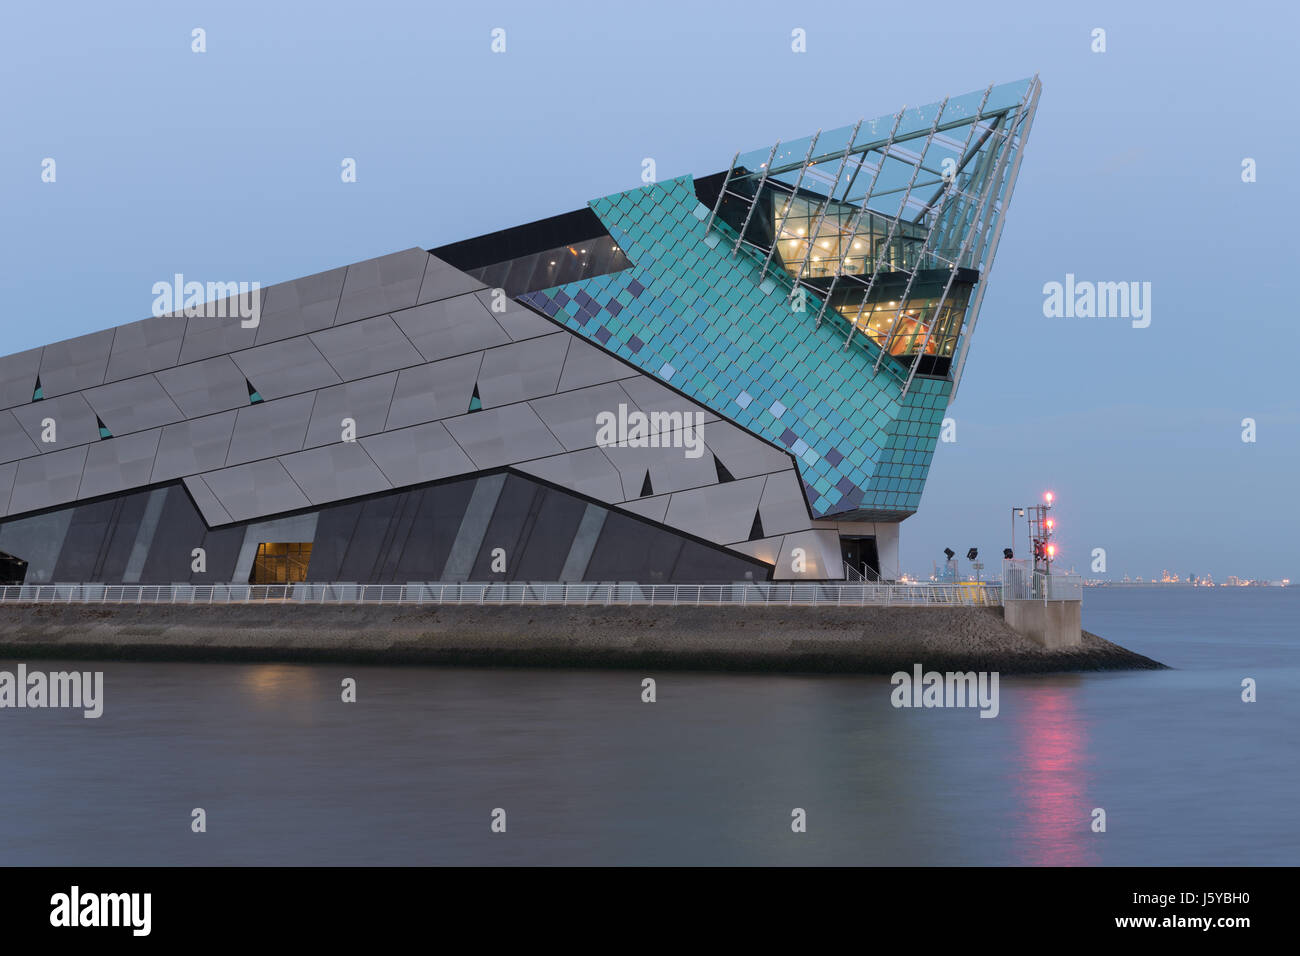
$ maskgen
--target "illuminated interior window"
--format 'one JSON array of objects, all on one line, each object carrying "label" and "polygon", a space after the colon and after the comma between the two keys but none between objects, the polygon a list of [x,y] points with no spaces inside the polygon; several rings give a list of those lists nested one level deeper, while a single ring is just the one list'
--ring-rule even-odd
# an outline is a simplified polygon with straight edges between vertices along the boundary
[{"label": "illuminated interior window", "polygon": [[282,584],[306,581],[312,546],[312,542],[267,542],[259,543],[249,580],[253,584]]}]

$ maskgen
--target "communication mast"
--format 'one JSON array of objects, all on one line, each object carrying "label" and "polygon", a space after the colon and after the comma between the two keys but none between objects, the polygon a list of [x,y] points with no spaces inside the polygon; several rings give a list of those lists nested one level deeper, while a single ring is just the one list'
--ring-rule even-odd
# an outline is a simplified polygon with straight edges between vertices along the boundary
[{"label": "communication mast", "polygon": [[1029,506],[1025,509],[1028,521],[1035,572],[1050,574],[1050,566],[1056,555],[1056,546],[1053,540],[1055,529],[1055,520],[1050,514],[1054,501],[1053,492],[1046,492],[1043,503]]}]

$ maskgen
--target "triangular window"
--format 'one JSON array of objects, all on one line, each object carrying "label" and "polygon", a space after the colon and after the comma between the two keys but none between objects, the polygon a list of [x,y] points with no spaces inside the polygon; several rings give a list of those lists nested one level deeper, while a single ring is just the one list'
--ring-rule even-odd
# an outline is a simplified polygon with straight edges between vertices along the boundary
[{"label": "triangular window", "polygon": [[734,477],[714,454],[715,468],[718,482],[722,483],[734,481]]}]

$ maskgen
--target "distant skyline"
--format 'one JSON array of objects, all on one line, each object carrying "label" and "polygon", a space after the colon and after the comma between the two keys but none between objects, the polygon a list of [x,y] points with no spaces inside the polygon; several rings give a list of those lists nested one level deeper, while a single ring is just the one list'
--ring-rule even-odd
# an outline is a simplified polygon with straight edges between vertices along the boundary
[{"label": "distant skyline", "polygon": [[[581,207],[588,199],[640,185],[644,158],[654,158],[658,179],[721,171],[736,152],[1039,72],[1045,87],[956,403],[956,442],[939,444],[919,513],[902,524],[901,565],[917,574],[950,547],[997,557],[1010,542],[1009,510],[1056,492],[1060,562],[1092,577],[1148,576],[1153,569],[1275,579],[1300,577],[1292,532],[1299,526],[1300,412],[1295,396],[1294,210],[1298,206],[1291,84],[1277,82],[1278,64],[1290,64],[1300,15],[1281,3],[1263,10],[1190,3],[1177,12],[1108,1],[1071,9],[1010,2],[972,16],[968,3],[874,8],[834,1],[803,9],[762,1],[735,8],[672,2],[632,8],[501,3],[471,9],[378,0],[343,17],[307,6],[234,2],[185,5],[148,2],[126,8],[23,5],[7,11],[0,46],[11,88],[31,90],[0,105],[7,141],[0,159],[0,286],[6,354],[148,316],[154,283],[175,275],[270,284],[416,245],[427,248]],[[1127,318],[1045,318],[1045,286],[1071,275],[1086,281],[1151,283],[1150,326],[1136,329]],[[1089,571],[1094,547],[1107,551],[1106,574]],[[492,29],[506,29],[507,52],[491,53]],[[342,183],[339,164],[355,158],[357,182]],[[793,29],[806,30],[807,53],[791,52]],[[192,29],[205,30],[207,53],[191,52]],[[1106,30],[1107,52],[1091,52],[1093,29]],[[44,159],[57,161],[57,181],[41,182]],[[1258,181],[1242,182],[1244,160],[1254,160]],[[1254,420],[1255,442],[1242,442],[1243,419]]]}]

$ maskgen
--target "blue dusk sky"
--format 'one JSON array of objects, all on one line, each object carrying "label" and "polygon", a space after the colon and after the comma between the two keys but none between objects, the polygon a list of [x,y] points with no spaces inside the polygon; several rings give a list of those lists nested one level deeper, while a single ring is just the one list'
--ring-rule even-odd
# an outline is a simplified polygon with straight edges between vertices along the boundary
[{"label": "blue dusk sky", "polygon": [[[413,246],[431,247],[574,209],[599,196],[639,186],[642,158],[654,157],[659,178],[720,171],[735,153],[1038,73],[1045,87],[956,403],[956,442],[939,446],[919,513],[902,525],[903,568],[924,575],[945,546],[995,555],[1008,543],[1010,508],[1055,491],[1063,560],[1087,572],[1092,548],[1106,549],[1109,577],[1160,572],[1298,578],[1297,250],[1297,6],[1283,3],[813,3],[294,3],[224,1],[207,3],[9,3],[1,15],[0,284],[5,354],[148,316],[154,283],[174,275],[273,283]],[[1070,273],[1082,280],[1151,282],[1151,326],[1136,330],[1127,319],[1045,318],[1043,286]],[[342,158],[357,159],[357,183],[341,183]],[[506,29],[507,53],[490,52],[492,28]],[[207,53],[190,52],[193,28],[206,30]],[[40,181],[44,158],[57,160],[57,182]],[[791,52],[793,29],[807,31],[807,53]],[[1107,52],[1092,53],[1091,32],[1106,29]],[[1244,158],[1256,160],[1258,182],[1242,182]],[[1256,420],[1257,441],[1242,442],[1242,419]]]}]

